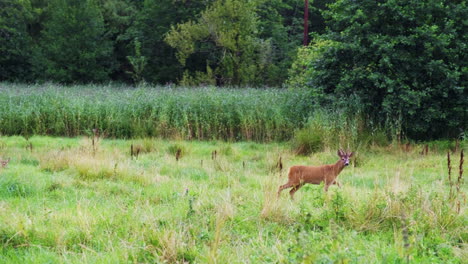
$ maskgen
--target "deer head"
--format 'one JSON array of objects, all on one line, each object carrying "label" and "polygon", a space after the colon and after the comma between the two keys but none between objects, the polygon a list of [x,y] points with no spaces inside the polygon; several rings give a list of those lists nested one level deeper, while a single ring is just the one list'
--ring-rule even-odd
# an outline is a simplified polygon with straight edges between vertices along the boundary
[{"label": "deer head", "polygon": [[8,160],[0,160],[0,166],[3,168],[5,168],[8,164],[10,160],[10,158],[6,159]]},{"label": "deer head", "polygon": [[354,152],[347,151],[347,152],[344,151],[340,149],[339,151],[338,149],[338,153],[337,153],[344,165],[344,166],[348,166],[350,161],[350,159],[354,154]]}]

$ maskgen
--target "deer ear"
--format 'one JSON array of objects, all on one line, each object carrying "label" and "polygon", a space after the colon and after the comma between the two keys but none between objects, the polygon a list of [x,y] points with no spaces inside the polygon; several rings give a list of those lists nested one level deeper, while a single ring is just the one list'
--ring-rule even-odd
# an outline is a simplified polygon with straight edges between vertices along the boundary
[{"label": "deer ear", "polygon": [[349,157],[352,157],[354,154],[354,152],[351,152],[349,155]]}]

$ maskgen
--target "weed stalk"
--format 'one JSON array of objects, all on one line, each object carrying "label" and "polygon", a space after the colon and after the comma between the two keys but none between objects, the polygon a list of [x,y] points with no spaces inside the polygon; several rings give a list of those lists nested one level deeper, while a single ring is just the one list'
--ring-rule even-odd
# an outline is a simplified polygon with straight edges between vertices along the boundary
[{"label": "weed stalk", "polygon": [[452,171],[451,162],[450,153],[448,150],[447,155],[447,161],[448,175],[449,187],[450,185],[449,197],[451,200],[453,193],[453,185],[451,177],[451,169]]}]

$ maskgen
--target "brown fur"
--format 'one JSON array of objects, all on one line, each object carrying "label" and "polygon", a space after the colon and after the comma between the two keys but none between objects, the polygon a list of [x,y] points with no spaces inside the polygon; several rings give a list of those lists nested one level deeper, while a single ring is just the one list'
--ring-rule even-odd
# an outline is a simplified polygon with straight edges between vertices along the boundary
[{"label": "brown fur", "polygon": [[292,200],[295,192],[300,189],[303,185],[307,183],[312,184],[320,184],[324,181],[324,190],[328,191],[329,186],[333,184],[340,186],[336,179],[339,174],[345,166],[345,162],[342,158],[347,156],[348,160],[354,153],[347,153],[339,151],[340,160],[333,164],[318,166],[294,166],[290,168],[288,175],[288,182],[285,184],[280,186],[278,190],[278,198],[282,190],[292,187],[290,194]]}]

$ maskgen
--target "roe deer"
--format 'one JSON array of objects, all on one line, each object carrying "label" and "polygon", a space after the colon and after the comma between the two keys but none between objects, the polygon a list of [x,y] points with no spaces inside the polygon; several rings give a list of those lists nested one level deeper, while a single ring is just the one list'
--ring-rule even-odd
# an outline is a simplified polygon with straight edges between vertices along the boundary
[{"label": "roe deer", "polygon": [[3,168],[5,168],[8,164],[10,160],[10,158],[6,159],[8,160],[0,160],[0,166]]},{"label": "roe deer", "polygon": [[313,184],[319,184],[324,181],[324,190],[328,191],[329,186],[332,184],[341,185],[335,180],[344,167],[349,165],[349,159],[353,156],[354,152],[345,152],[342,150],[338,150],[338,156],[341,158],[334,164],[318,166],[294,166],[289,169],[288,178],[288,182],[285,184],[280,186],[278,192],[278,198],[280,195],[281,191],[288,188],[292,188],[290,192],[291,199],[293,199],[294,193],[301,188],[304,184],[308,183]]}]

